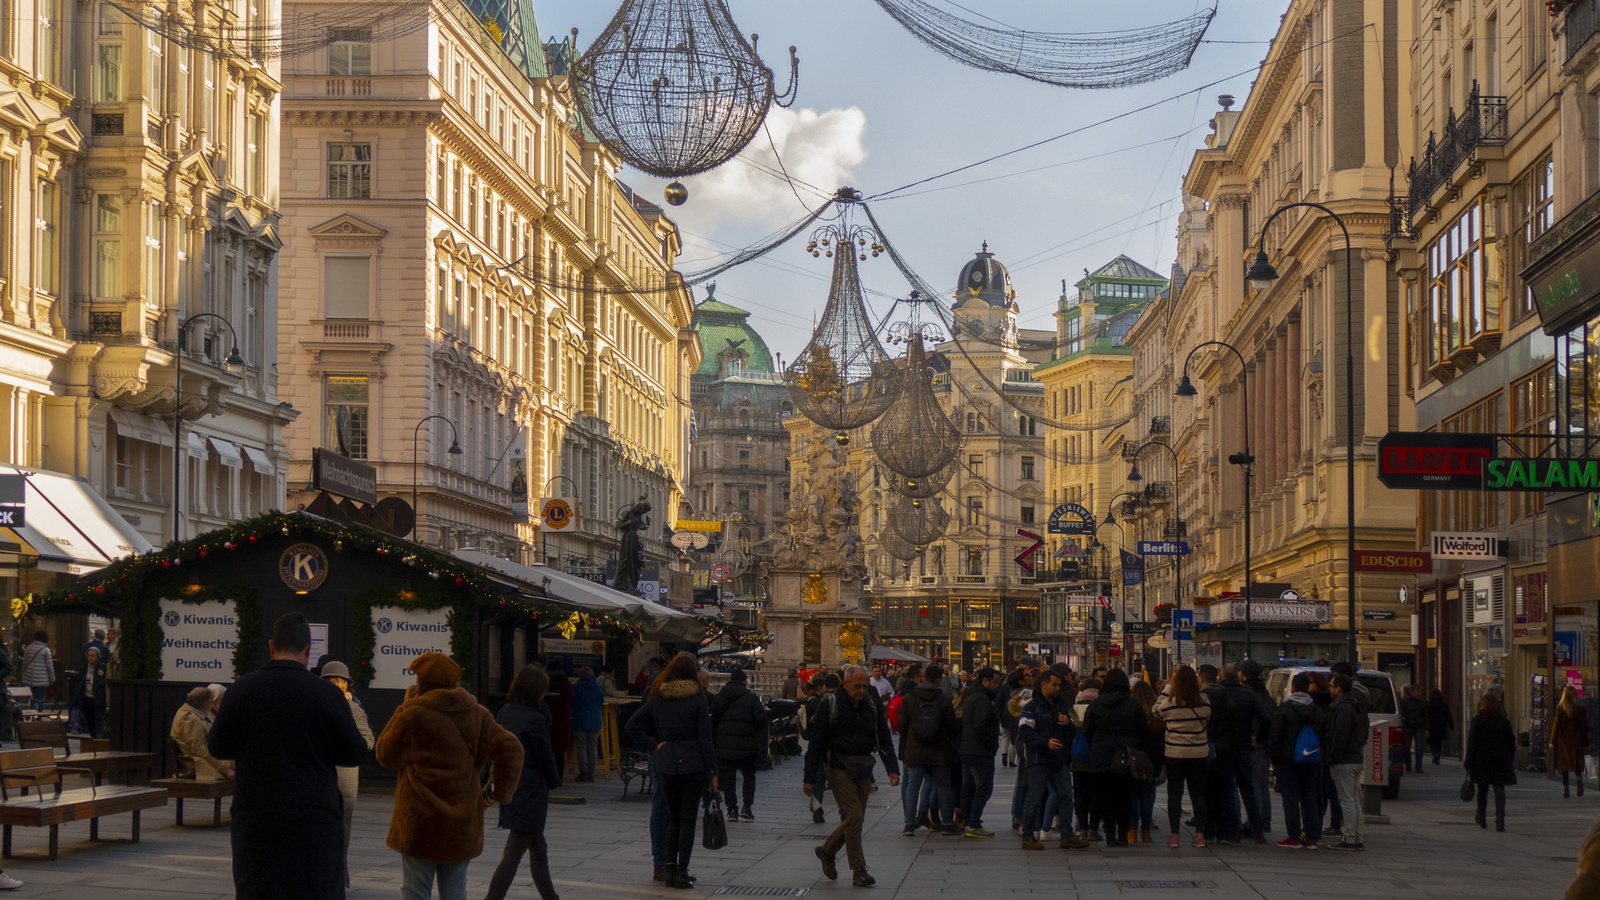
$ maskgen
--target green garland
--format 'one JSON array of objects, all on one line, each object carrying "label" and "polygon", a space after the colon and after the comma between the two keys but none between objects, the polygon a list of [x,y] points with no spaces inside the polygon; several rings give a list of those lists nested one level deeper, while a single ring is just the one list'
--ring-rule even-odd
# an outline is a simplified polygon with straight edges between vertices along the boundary
[{"label": "green garland", "polygon": [[193,592],[175,583],[150,584],[152,596],[148,602],[137,603],[132,613],[122,615],[123,631],[119,646],[126,678],[158,680],[162,677],[162,650],[165,640],[159,599],[172,599],[187,605],[196,605],[216,601],[234,601],[239,638],[233,654],[233,677],[237,679],[255,668],[260,659],[260,608],[255,589],[250,586],[223,585],[206,587],[203,591]]},{"label": "green garland", "polygon": [[451,610],[447,618],[451,632],[451,658],[466,671],[471,671],[475,650],[473,637],[474,627],[471,599],[449,591],[428,591],[420,592],[400,591],[390,588],[374,588],[356,595],[351,601],[351,617],[355,647],[355,669],[352,673],[355,683],[363,688],[368,686],[375,674],[372,665],[376,641],[372,626],[371,609],[375,606],[398,608],[409,611],[441,609],[448,606]]}]

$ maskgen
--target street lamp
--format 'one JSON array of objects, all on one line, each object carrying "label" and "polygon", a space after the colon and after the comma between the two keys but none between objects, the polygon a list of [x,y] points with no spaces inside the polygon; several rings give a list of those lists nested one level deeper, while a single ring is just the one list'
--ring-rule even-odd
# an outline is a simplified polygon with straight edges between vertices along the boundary
[{"label": "street lamp", "polygon": [[1356,593],[1355,466],[1354,360],[1353,349],[1357,340],[1353,310],[1353,253],[1350,234],[1342,218],[1335,212],[1321,203],[1302,201],[1285,204],[1270,215],[1262,225],[1256,257],[1245,277],[1253,288],[1269,290],[1279,277],[1263,250],[1267,227],[1282,213],[1296,207],[1314,208],[1327,214],[1342,230],[1346,251],[1346,305],[1345,309],[1347,340],[1345,360],[1345,420],[1347,444],[1347,563],[1349,567],[1347,591],[1347,625],[1348,659],[1352,666],[1359,668],[1359,653],[1356,622]]},{"label": "street lamp", "polygon": [[[1147,585],[1145,579],[1144,560],[1142,551],[1139,555],[1141,564],[1140,594],[1141,598],[1141,639],[1148,638],[1146,633],[1149,610],[1147,595]],[[1105,524],[1118,524],[1114,516],[1114,507],[1117,499],[1125,496],[1133,498],[1137,502],[1141,495],[1132,491],[1125,491],[1112,495]],[[1143,541],[1143,518],[1138,518],[1137,523],[1136,540]],[[1141,646],[1141,659],[1148,670],[1148,661],[1145,657],[1145,648]],[[1124,586],[1124,613],[1126,613],[1126,591]],[[1125,636],[1127,633],[1127,625],[1124,621]]]},{"label": "street lamp", "polygon": [[[1121,564],[1120,553],[1125,552],[1126,538],[1126,533],[1121,523],[1117,521],[1109,510],[1105,521],[1096,526],[1096,531],[1108,525],[1115,525],[1119,530],[1120,537],[1119,544],[1119,569]],[[1126,647],[1127,625],[1127,608],[1126,585],[1124,577],[1121,593],[1121,613],[1118,620],[1124,634],[1123,643]],[[1107,558],[1109,556],[1109,549],[1102,546],[1106,551]],[[1107,566],[1107,574],[1109,577],[1109,560]],[[1111,501],[1115,503],[1115,496]]]},{"label": "street lamp", "polygon": [[232,338],[232,348],[223,362],[228,372],[236,374],[244,368],[245,362],[239,351],[236,332],[227,319],[217,313],[201,312],[181,320],[177,329],[176,338],[174,396],[174,468],[173,503],[173,541],[180,540],[180,521],[183,448],[181,433],[182,417],[181,407],[182,395],[182,365],[186,334],[189,325],[200,318],[214,318],[222,322],[228,329]]},{"label": "street lamp", "polygon": [[1241,365],[1240,381],[1243,394],[1242,410],[1244,438],[1244,451],[1229,454],[1228,463],[1240,466],[1245,478],[1244,505],[1244,523],[1245,533],[1244,554],[1245,576],[1243,596],[1245,600],[1245,659],[1250,659],[1252,650],[1252,561],[1251,548],[1252,532],[1251,489],[1254,457],[1250,447],[1248,369],[1243,356],[1232,344],[1219,340],[1209,340],[1196,345],[1187,356],[1181,378],[1174,394],[1180,397],[1195,397],[1198,393],[1188,375],[1189,364],[1196,352],[1207,346],[1218,346],[1231,351]]},{"label": "street lamp", "polygon": [[[1153,441],[1146,441],[1137,448],[1130,473],[1127,477],[1128,481],[1137,483],[1142,480],[1137,463],[1137,457],[1150,447],[1158,447],[1163,449],[1172,456],[1174,467],[1173,490],[1173,515],[1176,522],[1175,537],[1180,541],[1185,537],[1177,488],[1177,480],[1179,465],[1179,458],[1174,448],[1167,444]],[[1174,609],[1181,609],[1182,553],[1175,554]]]},{"label": "street lamp", "polygon": [[[444,421],[452,428],[452,442],[447,451],[448,455],[457,456],[463,455],[463,451],[458,442],[458,433],[454,424],[449,418],[438,414],[426,416],[419,421],[414,429],[413,446],[413,477],[412,508],[414,517],[420,526],[420,512],[418,508],[418,470],[419,466],[418,451],[418,441],[420,430],[428,421],[436,419]],[[418,537],[420,533],[420,528],[413,535],[413,540]]]}]

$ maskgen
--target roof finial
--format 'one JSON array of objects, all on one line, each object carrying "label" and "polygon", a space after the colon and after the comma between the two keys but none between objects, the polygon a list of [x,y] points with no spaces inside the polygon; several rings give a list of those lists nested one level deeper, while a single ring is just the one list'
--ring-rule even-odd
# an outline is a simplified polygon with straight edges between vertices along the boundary
[{"label": "roof finial", "polygon": [[987,253],[988,251],[988,245],[985,239],[982,243],[982,252]]}]

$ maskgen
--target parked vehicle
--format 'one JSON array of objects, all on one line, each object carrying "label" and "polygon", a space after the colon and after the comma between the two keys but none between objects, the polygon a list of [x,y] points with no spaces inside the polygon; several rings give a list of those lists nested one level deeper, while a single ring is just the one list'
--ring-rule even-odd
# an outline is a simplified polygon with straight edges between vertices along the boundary
[{"label": "parked vehicle", "polygon": [[[1398,695],[1392,677],[1385,671],[1362,669],[1356,672],[1355,681],[1366,689],[1369,719],[1372,729],[1381,732],[1377,740],[1377,746],[1386,750],[1388,769],[1370,764],[1373,747],[1369,744],[1368,764],[1363,771],[1362,784],[1381,787],[1384,799],[1398,799],[1402,777],[1405,771],[1404,748],[1404,727],[1399,711]],[[1333,674],[1325,662],[1304,660],[1284,660],[1282,664],[1268,673],[1265,679],[1267,691],[1280,704],[1288,694],[1292,677],[1301,672],[1306,672],[1326,690]]]}]

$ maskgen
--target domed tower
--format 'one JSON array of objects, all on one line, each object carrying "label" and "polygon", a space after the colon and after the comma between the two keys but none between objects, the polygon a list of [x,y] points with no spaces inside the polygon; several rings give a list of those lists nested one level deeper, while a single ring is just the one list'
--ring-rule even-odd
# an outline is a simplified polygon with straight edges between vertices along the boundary
[{"label": "domed tower", "polygon": [[1008,269],[988,249],[985,241],[980,251],[962,267],[955,290],[953,307],[959,337],[977,339],[995,345],[1010,346],[1015,344],[1017,314],[1019,309]]}]

